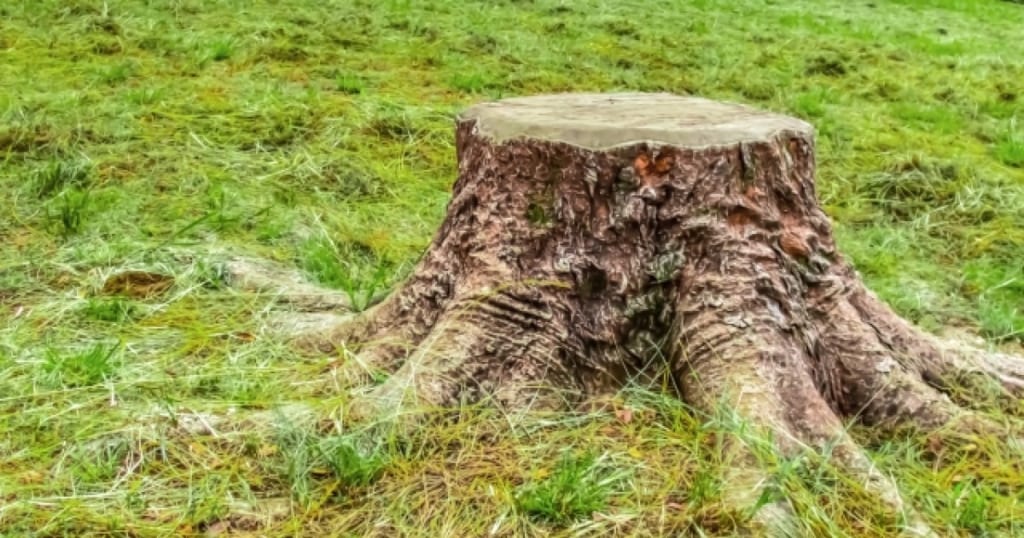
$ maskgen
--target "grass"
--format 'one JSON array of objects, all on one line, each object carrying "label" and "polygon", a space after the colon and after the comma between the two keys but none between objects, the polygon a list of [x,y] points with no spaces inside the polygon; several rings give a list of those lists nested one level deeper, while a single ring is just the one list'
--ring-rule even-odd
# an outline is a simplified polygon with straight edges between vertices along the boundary
[{"label": "grass", "polygon": [[[819,192],[842,247],[871,287],[903,315],[933,331],[955,326],[1011,347],[1024,342],[1024,125],[1022,5],[994,0],[899,0],[888,2],[708,0],[671,4],[633,0],[600,6],[544,0],[521,2],[246,2],[42,0],[0,3],[0,265],[0,536],[37,536],[242,534],[372,536],[664,535],[727,536],[745,516],[721,508],[719,442],[739,428],[697,416],[676,401],[632,387],[599,412],[532,417],[515,427],[495,410],[467,409],[461,422],[439,422],[410,436],[353,431],[340,417],[347,398],[323,372],[329,358],[300,357],[259,330],[272,299],[221,287],[216,261],[221,253],[241,251],[290,264],[366,306],[412,267],[441,220],[455,173],[452,116],[468,104],[503,96],[560,91],[667,91],[737,101],[806,118],[818,128]],[[1019,457],[1007,448],[983,441],[944,448],[936,460],[924,439],[875,439],[870,429],[853,432],[942,536],[1016,535],[1023,532]],[[798,506],[806,535],[886,536],[894,527],[869,495],[830,466],[827,453],[787,460],[766,452],[763,464],[774,474],[770,492]],[[173,276],[174,287],[163,293],[132,299],[99,295],[108,276],[128,268]],[[989,406],[990,415],[1022,412]]]},{"label": "grass", "polygon": [[348,295],[352,308],[356,311],[363,311],[371,305],[395,278],[396,267],[384,261],[376,259],[373,250],[359,243],[337,245],[325,237],[307,240],[303,247],[301,266],[311,279],[327,287],[343,290]]},{"label": "grass", "polygon": [[519,510],[531,516],[558,524],[569,523],[582,518],[589,517],[606,509],[610,500],[615,493],[616,482],[621,481],[622,477],[616,475],[616,470],[621,474],[622,465],[608,465],[591,452],[578,455],[564,453],[553,470],[540,469],[534,482],[526,482],[518,489],[516,497]]},{"label": "grass", "polygon": [[51,384],[58,387],[86,387],[96,385],[113,377],[118,370],[114,356],[118,349],[118,345],[106,346],[102,344],[97,344],[83,351],[73,351],[65,353],[55,350],[48,350],[42,365],[42,372],[45,378],[49,378]]}]

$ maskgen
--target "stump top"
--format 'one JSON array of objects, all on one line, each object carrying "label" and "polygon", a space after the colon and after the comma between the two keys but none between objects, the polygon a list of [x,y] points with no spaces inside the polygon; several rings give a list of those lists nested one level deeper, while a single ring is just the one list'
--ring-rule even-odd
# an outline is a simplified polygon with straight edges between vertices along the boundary
[{"label": "stump top", "polygon": [[461,120],[475,120],[480,133],[498,142],[519,138],[530,138],[563,142],[595,150],[646,142],[657,143],[689,148],[730,145],[742,142],[765,140],[783,131],[811,136],[814,128],[807,123],[792,117],[762,111],[742,105],[662,93],[618,93],[596,94],[581,93],[576,94],[558,94],[511,98],[473,106],[460,115]]}]

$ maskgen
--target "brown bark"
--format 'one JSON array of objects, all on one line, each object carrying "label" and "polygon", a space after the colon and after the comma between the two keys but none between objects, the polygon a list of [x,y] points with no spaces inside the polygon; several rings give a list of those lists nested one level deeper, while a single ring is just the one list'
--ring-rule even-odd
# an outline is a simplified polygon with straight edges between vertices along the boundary
[{"label": "brown bark", "polygon": [[[898,492],[844,433],[843,422],[852,419],[885,427],[938,428],[966,415],[942,393],[951,378],[974,371],[992,377],[1019,396],[1024,368],[1012,358],[997,364],[951,355],[893,313],[862,285],[857,274],[837,251],[829,221],[815,196],[813,130],[802,122],[737,106],[665,95],[629,94],[608,96],[568,95],[508,100],[472,108],[457,121],[459,173],[445,221],[413,275],[385,301],[332,331],[305,336],[306,345],[329,348],[342,344],[359,358],[357,370],[372,368],[392,373],[386,382],[363,395],[356,405],[364,417],[418,406],[451,406],[488,397],[509,408],[557,407],[595,393],[617,389],[628,378],[668,366],[686,402],[710,414],[720,404],[770,433],[783,453],[837,442],[837,457],[896,510],[904,511]],[[757,469],[743,465],[736,470],[734,501],[743,504],[756,498]],[[739,462],[751,459],[739,441],[731,449]],[[908,513],[908,530],[928,534]]]}]

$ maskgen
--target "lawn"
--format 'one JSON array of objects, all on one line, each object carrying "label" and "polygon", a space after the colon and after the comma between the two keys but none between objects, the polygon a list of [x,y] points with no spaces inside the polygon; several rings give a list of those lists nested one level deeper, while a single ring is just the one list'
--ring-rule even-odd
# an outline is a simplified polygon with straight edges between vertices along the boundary
[{"label": "lawn", "polygon": [[[672,398],[636,386],[576,413],[513,420],[490,408],[465,408],[460,421],[439,422],[414,432],[368,430],[340,420],[348,394],[330,376],[330,356],[300,356],[262,327],[279,303],[271,296],[225,287],[220,263],[232,253],[274,260],[365,305],[409,271],[443,217],[455,171],[453,117],[471,103],[507,96],[566,91],[664,91],[746,103],[804,118],[817,127],[819,197],[836,226],[839,244],[872,288],[902,315],[931,331],[977,336],[990,346],[1021,350],[1024,330],[1024,4],[994,0],[737,0],[562,2],[553,0],[451,1],[4,0],[0,5],[0,488],[0,536],[156,536],[177,535],[328,536],[727,536],[749,514],[726,511],[720,502],[721,439],[750,433],[726,415],[702,418]],[[1024,536],[1024,471],[1020,456],[996,440],[976,439],[946,444],[914,433],[893,441],[852,423],[851,430],[927,521],[943,536]],[[763,498],[789,498],[807,536],[889,536],[899,526],[857,483],[832,468],[826,453],[784,459],[765,447],[760,456],[774,478]],[[997,420],[1020,418],[1024,411],[985,400],[976,403]],[[163,276],[147,284],[115,285],[126,270]]]}]

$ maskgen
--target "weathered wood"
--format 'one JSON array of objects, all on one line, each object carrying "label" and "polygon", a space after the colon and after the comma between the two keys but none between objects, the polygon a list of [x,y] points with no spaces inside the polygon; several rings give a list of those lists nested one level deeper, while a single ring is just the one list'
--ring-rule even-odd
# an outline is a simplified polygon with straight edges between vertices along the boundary
[{"label": "weathered wood", "polygon": [[[1018,395],[1022,385],[1020,364],[985,364],[945,355],[932,339],[908,325],[869,292],[836,248],[830,223],[816,199],[813,128],[799,120],[738,105],[664,94],[570,94],[511,99],[474,106],[456,120],[459,173],[446,219],[418,267],[397,292],[354,321],[306,339],[307,344],[355,350],[360,370],[368,364],[393,374],[358,402],[363,415],[382,413],[413,405],[449,406],[490,397],[504,407],[557,407],[587,395],[615,389],[632,376],[651,375],[667,367],[684,400],[706,413],[723,404],[743,419],[767,430],[783,452],[834,442],[834,455],[898,512],[904,510],[898,491],[845,434],[842,423],[850,418],[881,426],[938,427],[967,416],[941,392],[950,374],[977,369],[993,376]],[[761,477],[752,465],[737,465],[732,477],[737,505],[753,503]],[[779,525],[785,510],[766,510],[763,521]],[[750,455],[737,443],[732,449],[737,462],[750,463]],[[911,516],[907,530],[927,533]]]}]

